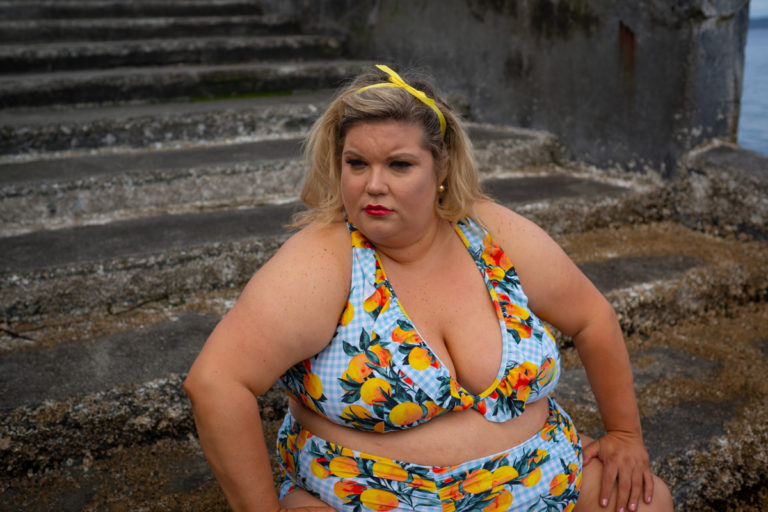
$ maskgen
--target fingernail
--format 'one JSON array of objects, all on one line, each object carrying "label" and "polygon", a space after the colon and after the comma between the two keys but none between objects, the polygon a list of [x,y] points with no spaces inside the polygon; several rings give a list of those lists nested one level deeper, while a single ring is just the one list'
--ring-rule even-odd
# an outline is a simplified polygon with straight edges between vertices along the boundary
[{"label": "fingernail", "polygon": [[633,512],[637,509],[637,504],[633,503],[629,505],[629,510]]},{"label": "fingernail", "polygon": [[606,507],[608,504],[608,500],[604,498],[604,499],[601,500],[601,506]]},{"label": "fingernail", "polygon": [[625,512],[624,508],[622,507],[620,507],[618,512]]},{"label": "fingernail", "polygon": [[650,504],[652,500],[652,497],[649,495],[645,497],[645,499],[646,503]]}]

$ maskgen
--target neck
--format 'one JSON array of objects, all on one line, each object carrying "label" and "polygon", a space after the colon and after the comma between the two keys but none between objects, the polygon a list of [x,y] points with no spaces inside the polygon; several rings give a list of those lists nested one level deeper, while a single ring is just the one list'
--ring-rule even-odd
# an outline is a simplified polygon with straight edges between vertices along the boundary
[{"label": "neck", "polygon": [[424,260],[429,261],[433,261],[433,250],[440,252],[446,243],[451,239],[454,234],[452,225],[447,221],[438,217],[423,235],[413,242],[400,246],[395,246],[387,244],[381,244],[375,245],[376,250],[383,262],[387,262],[394,263],[398,265],[412,265]]}]

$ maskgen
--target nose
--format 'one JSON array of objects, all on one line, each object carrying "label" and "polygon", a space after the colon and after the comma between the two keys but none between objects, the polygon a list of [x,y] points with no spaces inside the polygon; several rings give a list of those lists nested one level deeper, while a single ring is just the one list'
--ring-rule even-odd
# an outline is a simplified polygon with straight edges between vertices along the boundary
[{"label": "nose", "polygon": [[372,166],[368,174],[368,178],[366,181],[366,192],[371,195],[379,195],[387,193],[388,187],[386,181],[386,176],[385,171],[378,166]]}]

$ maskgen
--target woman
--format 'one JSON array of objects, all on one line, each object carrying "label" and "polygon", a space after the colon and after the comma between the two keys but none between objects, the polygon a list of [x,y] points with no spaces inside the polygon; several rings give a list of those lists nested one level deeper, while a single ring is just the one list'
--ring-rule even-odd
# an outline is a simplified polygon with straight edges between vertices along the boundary
[{"label": "woman", "polygon": [[[210,464],[234,510],[573,510],[672,510],[671,499],[665,485],[651,474],[642,439],[629,362],[615,314],[605,299],[546,234],[517,214],[490,201],[481,193],[469,143],[457,118],[427,82],[405,82],[387,66],[378,66],[383,73],[364,74],[339,95],[315,125],[308,140],[309,173],[301,198],[310,208],[299,231],[252,277],[236,304],[215,329],[190,371],[185,387],[192,401],[199,435]],[[579,437],[568,416],[550,396],[561,370],[556,346],[541,319],[572,337],[586,368],[607,430],[599,441]],[[275,492],[256,399],[279,379],[289,392],[289,411],[277,437],[282,484],[279,497]]]}]

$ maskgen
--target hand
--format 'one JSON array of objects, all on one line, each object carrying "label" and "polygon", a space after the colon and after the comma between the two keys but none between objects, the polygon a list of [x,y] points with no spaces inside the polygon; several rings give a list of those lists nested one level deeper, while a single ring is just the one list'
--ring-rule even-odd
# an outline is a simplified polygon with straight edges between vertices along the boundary
[{"label": "hand", "polygon": [[650,503],[653,495],[653,479],[649,463],[649,457],[640,435],[635,433],[616,431],[609,431],[606,435],[586,446],[583,453],[585,467],[593,458],[598,458],[603,464],[602,478],[599,496],[600,505],[606,508],[615,483],[617,491],[616,502],[618,511],[635,511],[639,500],[642,493],[645,503]]}]

